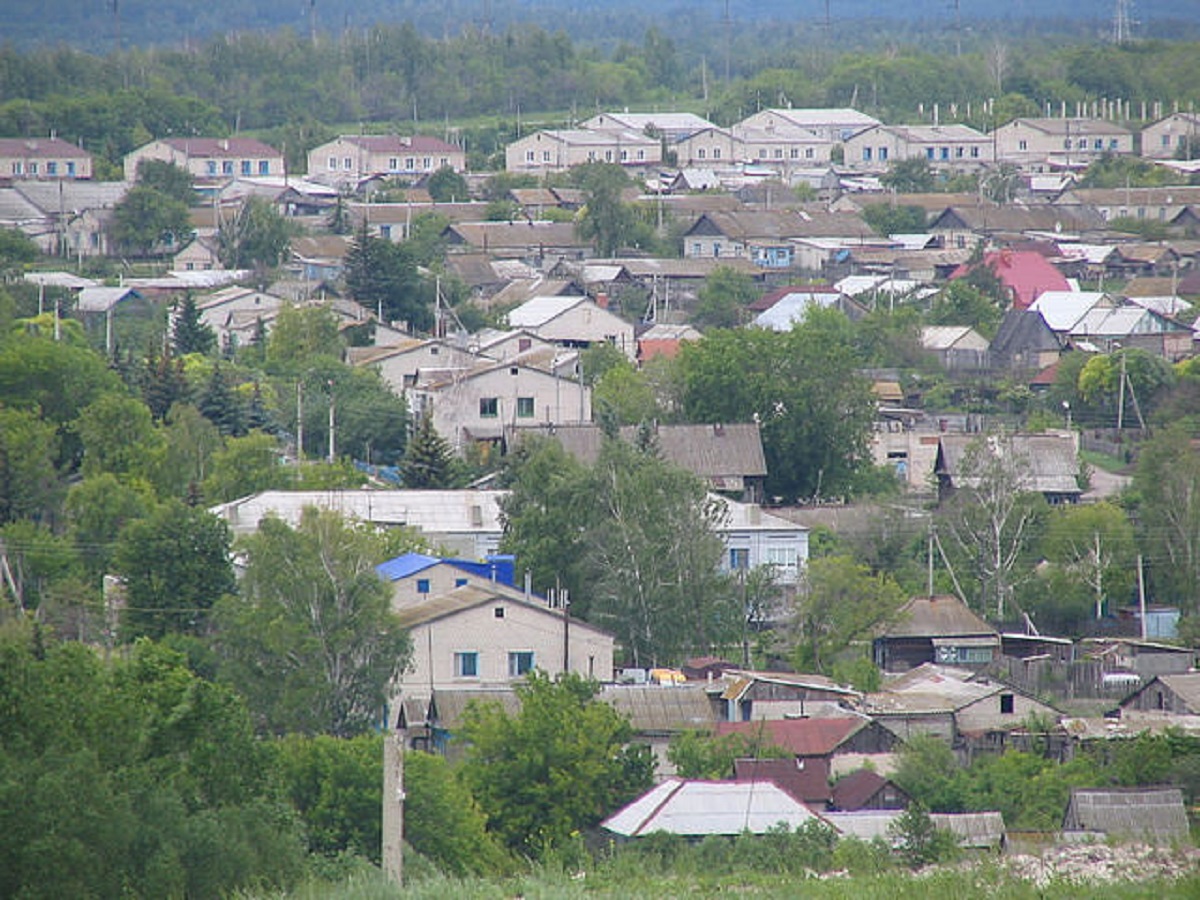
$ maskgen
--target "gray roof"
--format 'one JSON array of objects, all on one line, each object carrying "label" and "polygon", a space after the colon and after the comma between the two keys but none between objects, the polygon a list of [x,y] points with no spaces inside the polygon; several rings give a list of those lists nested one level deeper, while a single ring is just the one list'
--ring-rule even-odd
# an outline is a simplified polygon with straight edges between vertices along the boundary
[{"label": "gray roof", "polygon": [[998,637],[998,632],[972,611],[957,597],[950,595],[915,596],[901,608],[896,621],[885,632],[886,637],[945,637],[989,635]]},{"label": "gray roof", "polygon": [[[761,477],[768,474],[759,427],[756,423],[735,423],[722,425],[658,425],[656,431],[656,438],[663,458],[703,478],[719,478],[723,476],[740,476]],[[603,431],[598,425],[558,425],[551,435],[568,452],[587,465],[594,464],[599,455],[603,440]],[[636,441],[638,430],[637,426],[624,426],[619,433],[626,442]]]},{"label": "gray roof", "polygon": [[699,683],[670,686],[656,685],[605,685],[598,698],[608,703],[619,713],[628,717],[634,730],[640,733],[666,733],[690,730],[711,731],[715,724],[715,716],[704,685]]},{"label": "gray roof", "polygon": [[56,214],[61,209],[71,212],[78,212],[87,209],[97,209],[112,208],[123,199],[131,186],[125,182],[108,182],[85,180],[62,180],[58,181],[31,181],[16,183],[13,187],[32,204],[44,212]]},{"label": "gray roof", "polygon": [[1186,840],[1189,832],[1181,789],[1175,788],[1140,788],[1106,789],[1076,788],[1072,791],[1064,819],[1063,830],[1095,832],[1110,836],[1132,839],[1172,842]]},{"label": "gray roof", "polygon": [[448,731],[455,731],[461,726],[466,709],[472,701],[499,703],[505,713],[512,716],[520,712],[520,698],[512,688],[473,688],[471,689],[435,689],[432,693],[430,723],[440,729]]},{"label": "gray roof", "polygon": [[[935,827],[952,832],[958,838],[960,846],[971,848],[990,848],[998,846],[1003,842],[1006,830],[1002,814],[996,811],[967,813],[933,813],[930,817]],[[832,812],[823,815],[842,834],[869,841],[878,838],[895,844],[897,837],[890,826],[902,813],[898,810],[870,810],[872,811]]]},{"label": "gray roof", "polygon": [[1077,478],[1080,472],[1078,454],[1073,438],[1067,434],[1042,434],[980,435],[963,434],[943,435],[939,441],[937,474],[948,478],[955,488],[970,487],[979,479],[963,475],[963,465],[969,449],[976,445],[983,452],[991,452],[1006,460],[1016,462],[1022,478],[1021,489],[1046,494],[1081,494]]}]

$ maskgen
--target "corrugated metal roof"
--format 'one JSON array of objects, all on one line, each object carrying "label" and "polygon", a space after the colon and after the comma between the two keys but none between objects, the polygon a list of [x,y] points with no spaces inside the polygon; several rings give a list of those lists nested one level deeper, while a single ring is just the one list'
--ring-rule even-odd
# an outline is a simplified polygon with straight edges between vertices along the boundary
[{"label": "corrugated metal roof", "polygon": [[610,704],[620,713],[628,717],[634,730],[643,733],[666,733],[690,730],[711,731],[715,724],[715,715],[703,684],[685,684],[673,686],[651,685],[606,685],[601,689],[600,699]]},{"label": "corrugated metal roof", "polygon": [[821,817],[771,782],[689,781],[671,778],[659,785],[601,823],[602,827],[614,833],[632,837],[660,831],[688,836],[717,835],[736,835],[747,831],[760,834],[782,823],[794,828]]},{"label": "corrugated metal roof", "polygon": [[1147,788],[1101,789],[1076,788],[1072,790],[1064,820],[1063,831],[1090,831],[1123,838],[1172,842],[1186,840],[1189,830],[1182,794],[1180,788]]},{"label": "corrugated metal roof", "polygon": [[397,581],[415,574],[441,562],[440,558],[419,553],[411,552],[387,561],[376,566],[376,572],[383,578],[390,581]]},{"label": "corrugated metal roof", "polygon": [[818,718],[763,720],[748,722],[722,722],[717,724],[717,735],[735,734],[768,741],[772,745],[800,757],[828,756],[870,721],[864,717],[830,717]]},{"label": "corrugated metal roof", "polygon": [[827,760],[818,758],[802,759],[738,759],[734,761],[735,780],[740,781],[767,781],[772,782],[798,800],[807,804],[824,804],[833,796],[829,783],[830,767]]}]

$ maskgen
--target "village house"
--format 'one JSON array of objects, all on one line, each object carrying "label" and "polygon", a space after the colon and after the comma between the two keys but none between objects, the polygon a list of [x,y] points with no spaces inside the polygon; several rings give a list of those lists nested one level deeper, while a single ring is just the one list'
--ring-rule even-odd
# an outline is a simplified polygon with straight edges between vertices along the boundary
[{"label": "village house", "polygon": [[581,129],[562,130],[542,130],[517,140],[507,146],[505,152],[506,172],[545,174],[566,171],[572,167],[593,162],[602,162],[631,167],[643,167],[662,164],[662,143],[637,131],[596,131]]},{"label": "village house", "polygon": [[1076,204],[1092,208],[1106,221],[1117,219],[1134,219],[1171,225],[1187,208],[1200,205],[1200,185],[1171,185],[1152,187],[1087,188],[1073,188],[1057,201],[1057,206],[1070,206]]},{"label": "village house", "polygon": [[921,348],[935,356],[943,367],[949,371],[979,371],[988,367],[989,341],[970,326],[926,326],[921,329]]},{"label": "village house", "polygon": [[862,693],[838,684],[828,677],[813,674],[751,671],[736,668],[726,672],[709,686],[710,695],[715,703],[719,722],[753,722],[803,718],[820,715],[847,716],[847,710],[861,701]]},{"label": "village house", "polygon": [[480,356],[443,339],[407,338],[396,343],[378,347],[350,348],[349,357],[352,364],[376,369],[386,384],[399,396],[405,396],[417,385],[420,373],[463,373],[485,362]]},{"label": "village house", "polygon": [[514,587],[515,573],[515,557],[507,554],[492,554],[484,562],[408,552],[374,567],[379,577],[392,587],[391,605],[394,610],[422,603],[469,584],[484,588],[497,583],[510,587]]},{"label": "village house", "polygon": [[843,144],[856,134],[882,124],[878,119],[850,108],[767,108],[752,114],[738,123],[740,127],[764,130],[790,128],[812,132],[824,141],[832,145]]},{"label": "village house", "polygon": [[1032,118],[1020,117],[996,128],[992,136],[995,143],[997,160],[1034,168],[1049,163],[1063,166],[1082,168],[1104,155],[1127,155],[1133,153],[1133,133],[1124,127],[1105,120],[1078,117],[1054,118]]},{"label": "village house", "polygon": [[715,726],[715,713],[703,683],[687,683],[670,685],[617,683],[602,685],[598,698],[611,706],[621,715],[628,718],[637,743],[642,743],[650,748],[656,760],[655,778],[661,780],[678,773],[667,752],[672,738],[685,732],[712,733]]},{"label": "village house", "polygon": [[409,632],[412,648],[409,664],[397,679],[397,690],[409,694],[420,692],[427,695],[440,688],[506,686],[537,669],[552,675],[569,671],[593,680],[612,681],[614,636],[584,622],[570,619],[562,608],[554,608],[540,598],[531,598],[496,581],[485,585],[467,584],[393,610],[402,626]]},{"label": "village house", "polygon": [[[742,141],[730,130],[711,126],[699,130],[673,144],[671,150],[675,155],[675,164],[683,170],[694,170],[690,177],[694,182],[697,178],[695,170],[709,167],[713,169],[733,166],[744,157]],[[706,189],[720,186],[714,173],[712,177],[716,183],[705,182],[698,184],[689,183],[672,185],[672,189]],[[684,175],[685,183],[689,176]]]},{"label": "village house", "polygon": [[1175,112],[1145,127],[1141,133],[1141,156],[1152,159],[1182,159],[1189,160],[1200,157],[1200,114],[1193,112]]},{"label": "village house", "polygon": [[716,723],[717,736],[739,735],[751,742],[785,751],[792,757],[807,764],[819,765],[830,775],[834,777],[862,768],[864,764],[890,771],[894,761],[893,753],[900,747],[900,741],[893,732],[865,716],[843,714],[839,715],[770,719]]},{"label": "village house", "polygon": [[898,612],[894,621],[873,641],[875,664],[886,672],[900,672],[929,663],[980,668],[990,665],[1000,654],[1001,641],[999,633],[973,612],[958,598],[950,595],[914,596]]},{"label": "village house", "polygon": [[632,113],[625,111],[600,113],[579,124],[577,128],[588,131],[621,134],[630,133],[641,134],[653,138],[661,138],[669,144],[675,144],[686,137],[702,130],[715,127],[713,123],[693,113],[666,112]]},{"label": "village house", "polygon": [[220,270],[226,268],[220,259],[219,245],[215,237],[196,235],[181,248],[172,258],[171,269],[181,271],[207,271]]},{"label": "village house", "polygon": [[1062,826],[1063,838],[1072,842],[1119,840],[1161,844],[1180,844],[1188,841],[1189,827],[1181,790],[1177,788],[1077,788],[1072,788]]},{"label": "village house", "polygon": [[856,213],[831,213],[815,207],[806,207],[801,209],[775,212],[704,212],[683,234],[684,257],[690,260],[746,259],[763,268],[787,268],[792,265],[793,239],[810,237],[863,238],[874,233]]},{"label": "village house", "polygon": [[527,330],[542,339],[564,347],[583,349],[593,345],[607,343],[613,345],[632,360],[636,354],[633,324],[584,296],[538,296],[510,311],[506,318],[510,328]]},{"label": "village house", "polygon": [[791,183],[790,175],[795,169],[829,165],[834,143],[810,129],[791,125],[784,121],[773,122],[758,127],[744,122],[734,126],[731,130],[742,160],[757,167],[767,167],[783,176],[785,182]]},{"label": "village house", "polygon": [[372,135],[340,135],[310,150],[307,157],[307,171],[310,178],[318,178],[331,183],[356,185],[364,179],[372,177],[421,178],[443,169],[461,172],[467,168],[464,149],[437,138],[428,136]]},{"label": "village house", "polygon": [[909,795],[888,778],[876,771],[866,768],[860,768],[837,780],[832,787],[830,806],[838,811],[853,812],[864,810],[905,810],[911,801]]},{"label": "village house", "polygon": [[1070,349],[1066,337],[1051,329],[1040,312],[1014,308],[1006,312],[989,347],[991,362],[996,369],[1041,372],[1056,364],[1064,353]]},{"label": "village house", "polygon": [[985,135],[966,125],[949,124],[945,125],[877,125],[855,134],[845,141],[845,164],[851,168],[871,170],[885,170],[892,162],[913,159],[924,159],[934,168],[956,170],[978,169],[994,163],[994,146],[991,136]]},{"label": "village house", "polygon": [[796,799],[815,809],[822,810],[829,806],[832,795],[830,784],[831,773],[828,759],[823,757],[793,758],[785,759],[739,758],[734,760],[734,779],[740,782],[769,782],[784,790]]},{"label": "village house", "polygon": [[82,179],[26,179],[12,180],[10,187],[0,187],[0,227],[19,230],[34,241],[44,253],[74,258],[104,256],[114,250],[108,236],[114,207],[124,198],[130,186],[122,182],[105,182]]},{"label": "village house", "polygon": [[477,221],[451,223],[442,234],[452,255],[461,252],[484,253],[496,258],[519,260],[536,268],[542,268],[548,262],[563,258],[581,260],[592,255],[592,244],[578,236],[573,223],[546,221],[492,222]]},{"label": "village house", "polygon": [[1079,484],[1080,466],[1075,434],[1047,432],[1034,434],[946,434],[941,437],[934,473],[938,482],[939,502],[946,502],[958,489],[977,487],[989,460],[998,460],[1013,467],[1014,490],[1040,493],[1050,505],[1077,503],[1083,491]]},{"label": "village house", "polygon": [[1156,711],[1184,715],[1200,715],[1200,672],[1184,672],[1175,674],[1162,674],[1156,676],[1121,702],[1121,710]]},{"label": "village house", "polygon": [[136,178],[138,164],[144,159],[153,159],[170,163],[190,173],[194,178],[204,180],[229,179],[239,176],[283,176],[287,170],[281,152],[256,139],[241,137],[217,138],[195,137],[172,137],[153,141],[128,153],[123,160],[125,180],[132,183]]},{"label": "village house", "polygon": [[0,138],[0,181],[29,180],[91,179],[92,175],[92,154],[75,145],[54,136],[44,138]]}]

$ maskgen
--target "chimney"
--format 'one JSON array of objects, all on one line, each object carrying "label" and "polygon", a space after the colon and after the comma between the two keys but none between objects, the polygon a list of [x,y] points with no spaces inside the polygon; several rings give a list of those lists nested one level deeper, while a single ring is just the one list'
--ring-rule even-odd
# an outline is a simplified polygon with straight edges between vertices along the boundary
[{"label": "chimney", "polygon": [[609,309],[609,298],[606,292],[597,292],[595,303],[602,309]]}]

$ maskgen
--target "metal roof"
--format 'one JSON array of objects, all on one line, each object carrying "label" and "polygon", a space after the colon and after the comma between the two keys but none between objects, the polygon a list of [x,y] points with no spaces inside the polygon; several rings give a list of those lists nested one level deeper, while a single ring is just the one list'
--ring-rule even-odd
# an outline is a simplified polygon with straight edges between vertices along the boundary
[{"label": "metal roof", "polygon": [[1187,839],[1189,829],[1181,790],[1177,788],[1141,788],[1107,789],[1074,788],[1071,793],[1064,819],[1063,830],[1095,832],[1122,838],[1161,841],[1181,841]]},{"label": "metal roof", "polygon": [[715,714],[703,684],[685,684],[672,686],[656,685],[605,685],[598,698],[610,704],[618,712],[628,717],[634,730],[641,733],[669,733],[690,730],[711,731],[715,723]]},{"label": "metal roof", "polygon": [[717,725],[717,735],[735,734],[767,740],[770,744],[802,757],[830,755],[842,744],[869,723],[869,719],[862,717],[818,718],[758,720],[750,722],[722,722]]}]

